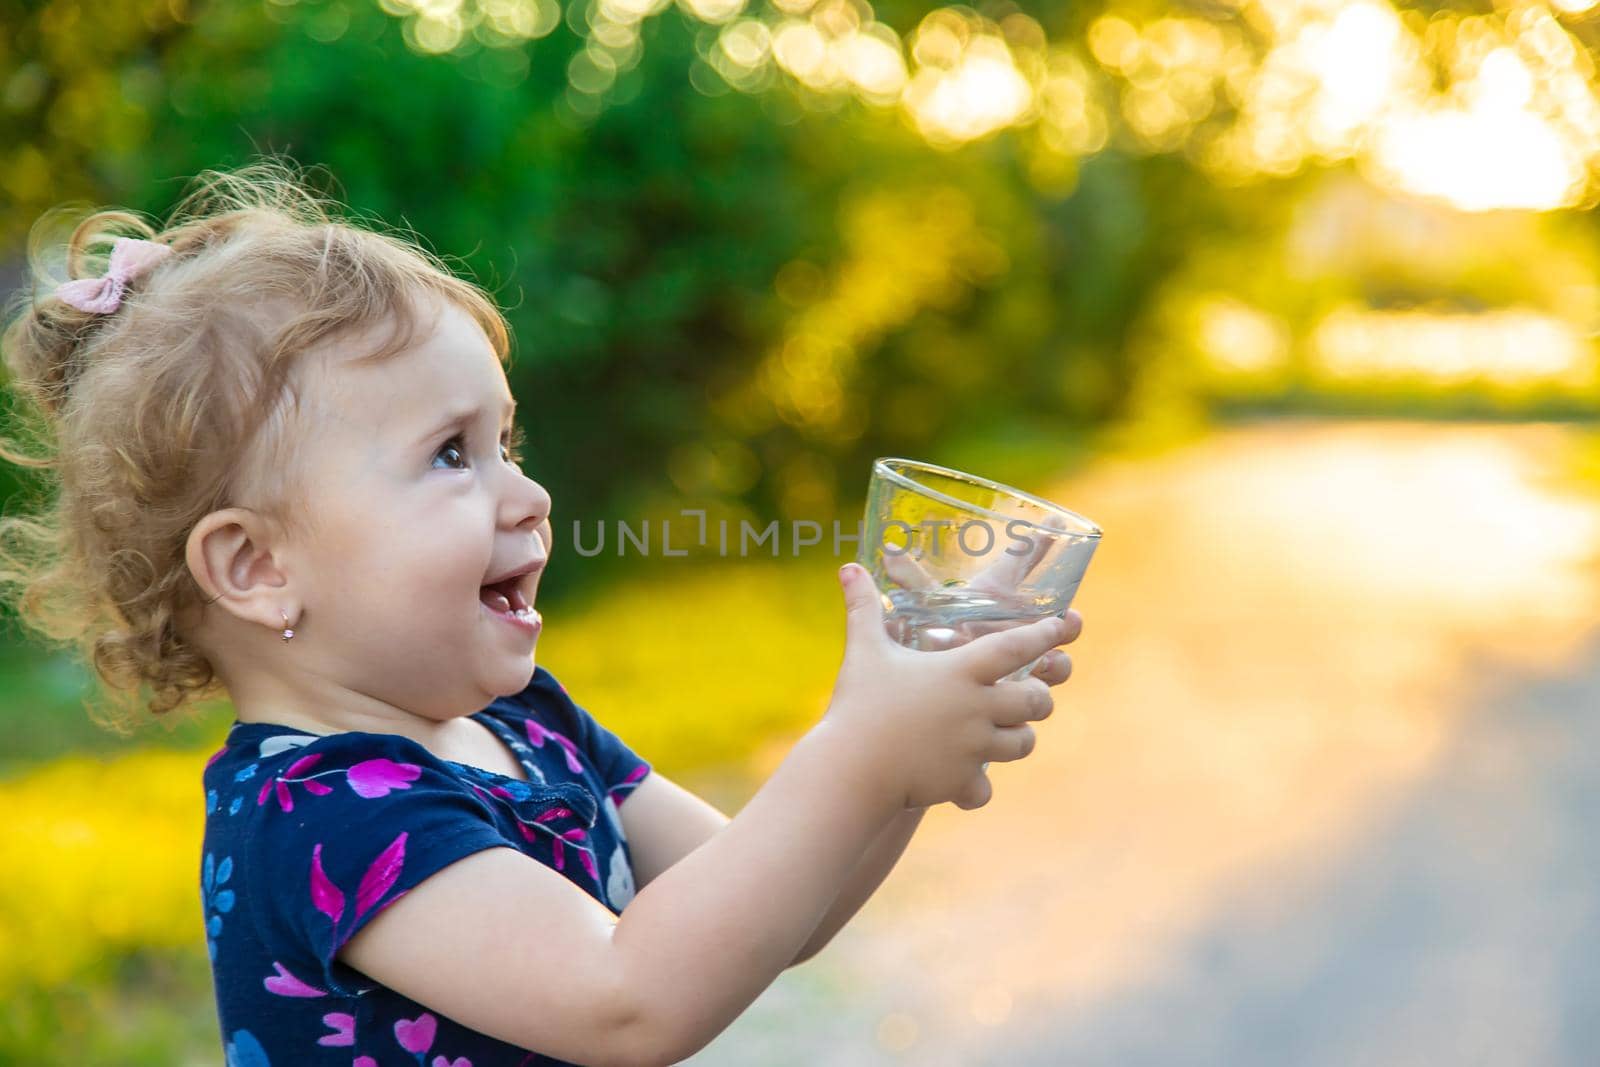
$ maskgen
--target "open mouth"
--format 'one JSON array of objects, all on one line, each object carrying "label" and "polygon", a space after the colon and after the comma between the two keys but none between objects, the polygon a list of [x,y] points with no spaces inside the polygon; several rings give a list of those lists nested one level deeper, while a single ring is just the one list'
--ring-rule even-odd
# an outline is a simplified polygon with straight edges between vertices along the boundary
[{"label": "open mouth", "polygon": [[526,588],[535,576],[531,573],[480,587],[480,601],[493,613],[531,626],[539,622],[540,616],[527,600]]}]

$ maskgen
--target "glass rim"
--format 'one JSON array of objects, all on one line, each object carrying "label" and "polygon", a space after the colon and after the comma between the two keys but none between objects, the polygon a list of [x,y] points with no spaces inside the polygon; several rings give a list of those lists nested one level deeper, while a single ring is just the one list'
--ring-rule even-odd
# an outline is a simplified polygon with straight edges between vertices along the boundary
[{"label": "glass rim", "polygon": [[[947,504],[1008,522],[1021,522],[1040,533],[1098,539],[1103,535],[1097,524],[1078,513],[1030,493],[996,481],[927,462],[897,457],[879,457],[872,462],[874,472],[910,490],[930,496]],[[1004,515],[989,508],[956,498],[921,483],[893,468],[889,464],[899,464],[919,471],[933,472],[1026,500],[1050,512],[1064,515],[1082,526],[1082,530],[1067,530],[1041,525],[1028,519]]]}]

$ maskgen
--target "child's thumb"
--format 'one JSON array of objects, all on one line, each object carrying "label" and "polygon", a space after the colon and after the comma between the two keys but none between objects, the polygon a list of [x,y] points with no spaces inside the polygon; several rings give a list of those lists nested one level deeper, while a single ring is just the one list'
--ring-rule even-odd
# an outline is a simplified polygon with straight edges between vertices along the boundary
[{"label": "child's thumb", "polygon": [[839,574],[846,601],[846,647],[874,643],[884,638],[882,598],[870,574],[860,564],[848,563],[841,568]]}]

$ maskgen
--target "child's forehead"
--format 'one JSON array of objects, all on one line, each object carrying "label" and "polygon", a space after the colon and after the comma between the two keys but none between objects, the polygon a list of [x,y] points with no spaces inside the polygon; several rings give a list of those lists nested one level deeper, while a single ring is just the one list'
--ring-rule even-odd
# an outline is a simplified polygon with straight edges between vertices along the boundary
[{"label": "child's forehead", "polygon": [[485,383],[506,381],[506,373],[482,328],[465,310],[447,301],[435,301],[433,306],[422,309],[406,324],[394,318],[341,335],[315,350],[317,366],[327,375],[358,379],[364,388],[379,382],[392,382],[403,390],[431,379]]},{"label": "child's forehead", "polygon": [[430,332],[424,322],[406,347],[375,360],[366,358],[374,349],[370,344],[352,343],[329,347],[311,369],[315,392],[341,408],[356,408],[399,416],[408,413],[426,414],[465,405],[498,408],[511,396],[503,367],[479,326],[458,309],[448,306]]}]

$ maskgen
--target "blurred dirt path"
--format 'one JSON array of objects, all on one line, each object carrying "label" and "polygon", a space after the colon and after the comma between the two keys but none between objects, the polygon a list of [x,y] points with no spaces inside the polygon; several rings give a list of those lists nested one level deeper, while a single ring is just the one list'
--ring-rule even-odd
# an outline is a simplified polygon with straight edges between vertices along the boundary
[{"label": "blurred dirt path", "polygon": [[1076,605],[1087,619],[1068,681],[1030,759],[994,767],[995,799],[977,812],[935,808],[889,882],[820,958],[785,975],[720,1039],[687,1062],[695,1067],[1035,1064],[1578,1064],[1600,1044],[1600,701],[1600,498],[1565,485],[1560,471],[1575,434],[1563,427],[1279,421],[1229,430],[1168,456],[1104,462],[1042,493],[1096,519],[1106,532]]}]

